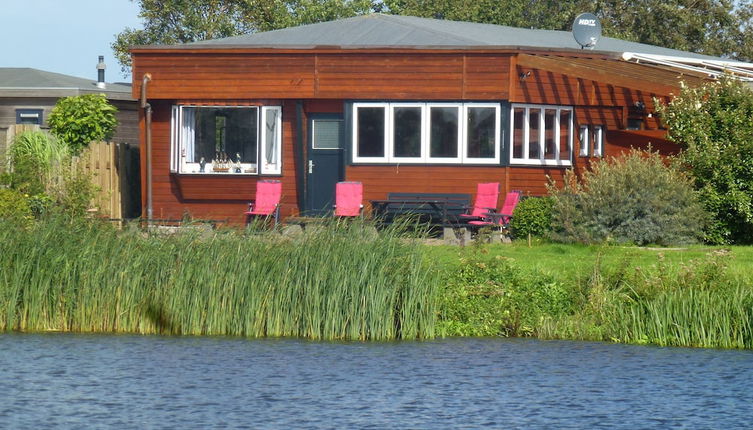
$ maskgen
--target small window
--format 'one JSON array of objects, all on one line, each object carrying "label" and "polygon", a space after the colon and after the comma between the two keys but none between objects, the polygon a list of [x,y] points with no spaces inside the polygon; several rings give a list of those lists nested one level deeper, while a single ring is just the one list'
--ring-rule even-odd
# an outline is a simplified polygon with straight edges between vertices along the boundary
[{"label": "small window", "polygon": [[21,124],[30,125],[43,125],[43,109],[16,109],[16,124],[23,125]]},{"label": "small window", "polygon": [[392,139],[391,142],[391,157],[393,161],[402,162],[420,162],[424,160],[423,149],[422,136],[424,128],[424,106],[419,104],[393,104],[391,108]]},{"label": "small window", "polygon": [[644,128],[643,118],[629,118],[627,122],[627,129],[630,130],[640,130]]},{"label": "small window", "polygon": [[354,128],[357,143],[354,156],[356,160],[366,162],[382,162],[386,161],[385,138],[387,135],[387,106],[386,105],[355,105],[356,116],[356,125]]},{"label": "small window", "polygon": [[604,132],[604,127],[601,125],[594,125],[592,128],[591,138],[593,147],[593,157],[603,157]]},{"label": "small window", "polygon": [[340,145],[340,133],[342,120],[334,119],[316,119],[312,121],[313,149],[339,149]]},{"label": "small window", "polygon": [[486,164],[497,164],[499,159],[500,123],[501,119],[500,114],[500,106],[497,104],[483,105],[479,104],[465,105],[466,129],[466,144],[463,151],[464,155],[464,160],[468,162]]},{"label": "small window", "polygon": [[581,125],[579,128],[579,134],[580,150],[579,155],[582,157],[587,157],[589,154],[589,148],[590,144],[589,135],[589,125]]},{"label": "small window", "polygon": [[460,161],[460,136],[459,106],[435,106],[429,106],[430,113],[429,118],[429,161],[444,163]]},{"label": "small window", "polygon": [[573,108],[565,106],[533,105],[522,105],[514,104],[511,111],[511,164],[530,165],[550,165],[567,166],[571,165],[571,156],[573,141],[572,130]]}]

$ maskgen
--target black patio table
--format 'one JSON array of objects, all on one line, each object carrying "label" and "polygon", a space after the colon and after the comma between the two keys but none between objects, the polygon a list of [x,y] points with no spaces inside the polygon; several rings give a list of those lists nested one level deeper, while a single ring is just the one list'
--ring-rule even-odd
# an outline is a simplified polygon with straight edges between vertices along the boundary
[{"label": "black patio table", "polygon": [[375,217],[390,215],[411,214],[417,214],[427,216],[431,219],[433,224],[438,224],[432,221],[438,218],[442,226],[455,226],[450,218],[449,211],[453,209],[457,212],[468,204],[462,203],[452,198],[443,198],[431,197],[423,198],[416,196],[417,197],[394,198],[370,200],[372,211]]}]

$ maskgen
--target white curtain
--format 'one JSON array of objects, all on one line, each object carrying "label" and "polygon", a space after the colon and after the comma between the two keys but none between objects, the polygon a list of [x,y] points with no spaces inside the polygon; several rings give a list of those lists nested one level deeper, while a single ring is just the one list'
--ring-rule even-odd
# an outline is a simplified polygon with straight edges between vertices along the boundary
[{"label": "white curtain", "polygon": [[260,170],[261,174],[281,174],[281,119],[282,111],[280,106],[269,106],[267,107],[262,107],[261,147]]},{"label": "white curtain", "polygon": [[277,165],[277,144],[276,140],[278,135],[277,131],[279,110],[275,109],[266,109],[266,140],[265,144],[266,146],[265,150],[266,162],[273,165]]},{"label": "white curtain", "polygon": [[181,132],[182,138],[182,149],[185,150],[186,157],[185,162],[199,162],[193,158],[195,158],[195,133],[196,109],[189,107],[182,107],[182,128]]}]

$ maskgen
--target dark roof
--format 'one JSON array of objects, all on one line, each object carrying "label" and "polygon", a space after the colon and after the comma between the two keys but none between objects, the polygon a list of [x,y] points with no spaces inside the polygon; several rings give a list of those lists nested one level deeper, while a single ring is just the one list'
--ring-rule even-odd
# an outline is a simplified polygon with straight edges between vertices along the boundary
[{"label": "dark roof", "polygon": [[0,68],[0,96],[13,97],[57,97],[96,93],[103,93],[110,99],[132,99],[131,92],[131,85],[122,83],[107,83],[105,88],[98,88],[96,81],[82,78],[30,68]]},{"label": "dark roof", "polygon": [[[348,49],[363,48],[462,49],[479,48],[527,48],[553,50],[580,50],[579,46],[570,32],[564,31],[526,29],[497,25],[382,14],[371,14],[344,19],[239,36],[195,42],[172,47],[197,48],[243,47],[264,48],[300,48],[331,47]],[[602,37],[595,47],[596,52],[618,53],[629,52],[690,58],[713,59],[719,58],[607,37]]]}]

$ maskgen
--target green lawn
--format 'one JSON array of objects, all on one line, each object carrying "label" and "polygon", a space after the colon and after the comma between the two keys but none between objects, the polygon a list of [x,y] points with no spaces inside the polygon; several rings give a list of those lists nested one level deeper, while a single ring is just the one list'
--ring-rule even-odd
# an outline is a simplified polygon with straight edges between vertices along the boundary
[{"label": "green lawn", "polygon": [[684,264],[691,264],[697,260],[706,258],[712,252],[729,252],[729,274],[739,279],[753,279],[753,247],[719,247],[697,246],[678,248],[648,248],[613,246],[595,246],[558,244],[536,241],[529,247],[526,241],[516,241],[511,244],[502,244],[460,247],[448,246],[430,246],[427,251],[433,260],[440,263],[448,271],[457,270],[461,263],[460,258],[469,258],[480,253],[508,258],[516,265],[524,269],[540,271],[566,282],[582,281],[592,273],[598,259],[601,263],[602,270],[612,270],[626,264],[633,268],[637,267],[648,268],[657,266],[660,257],[671,270],[678,270]]}]

